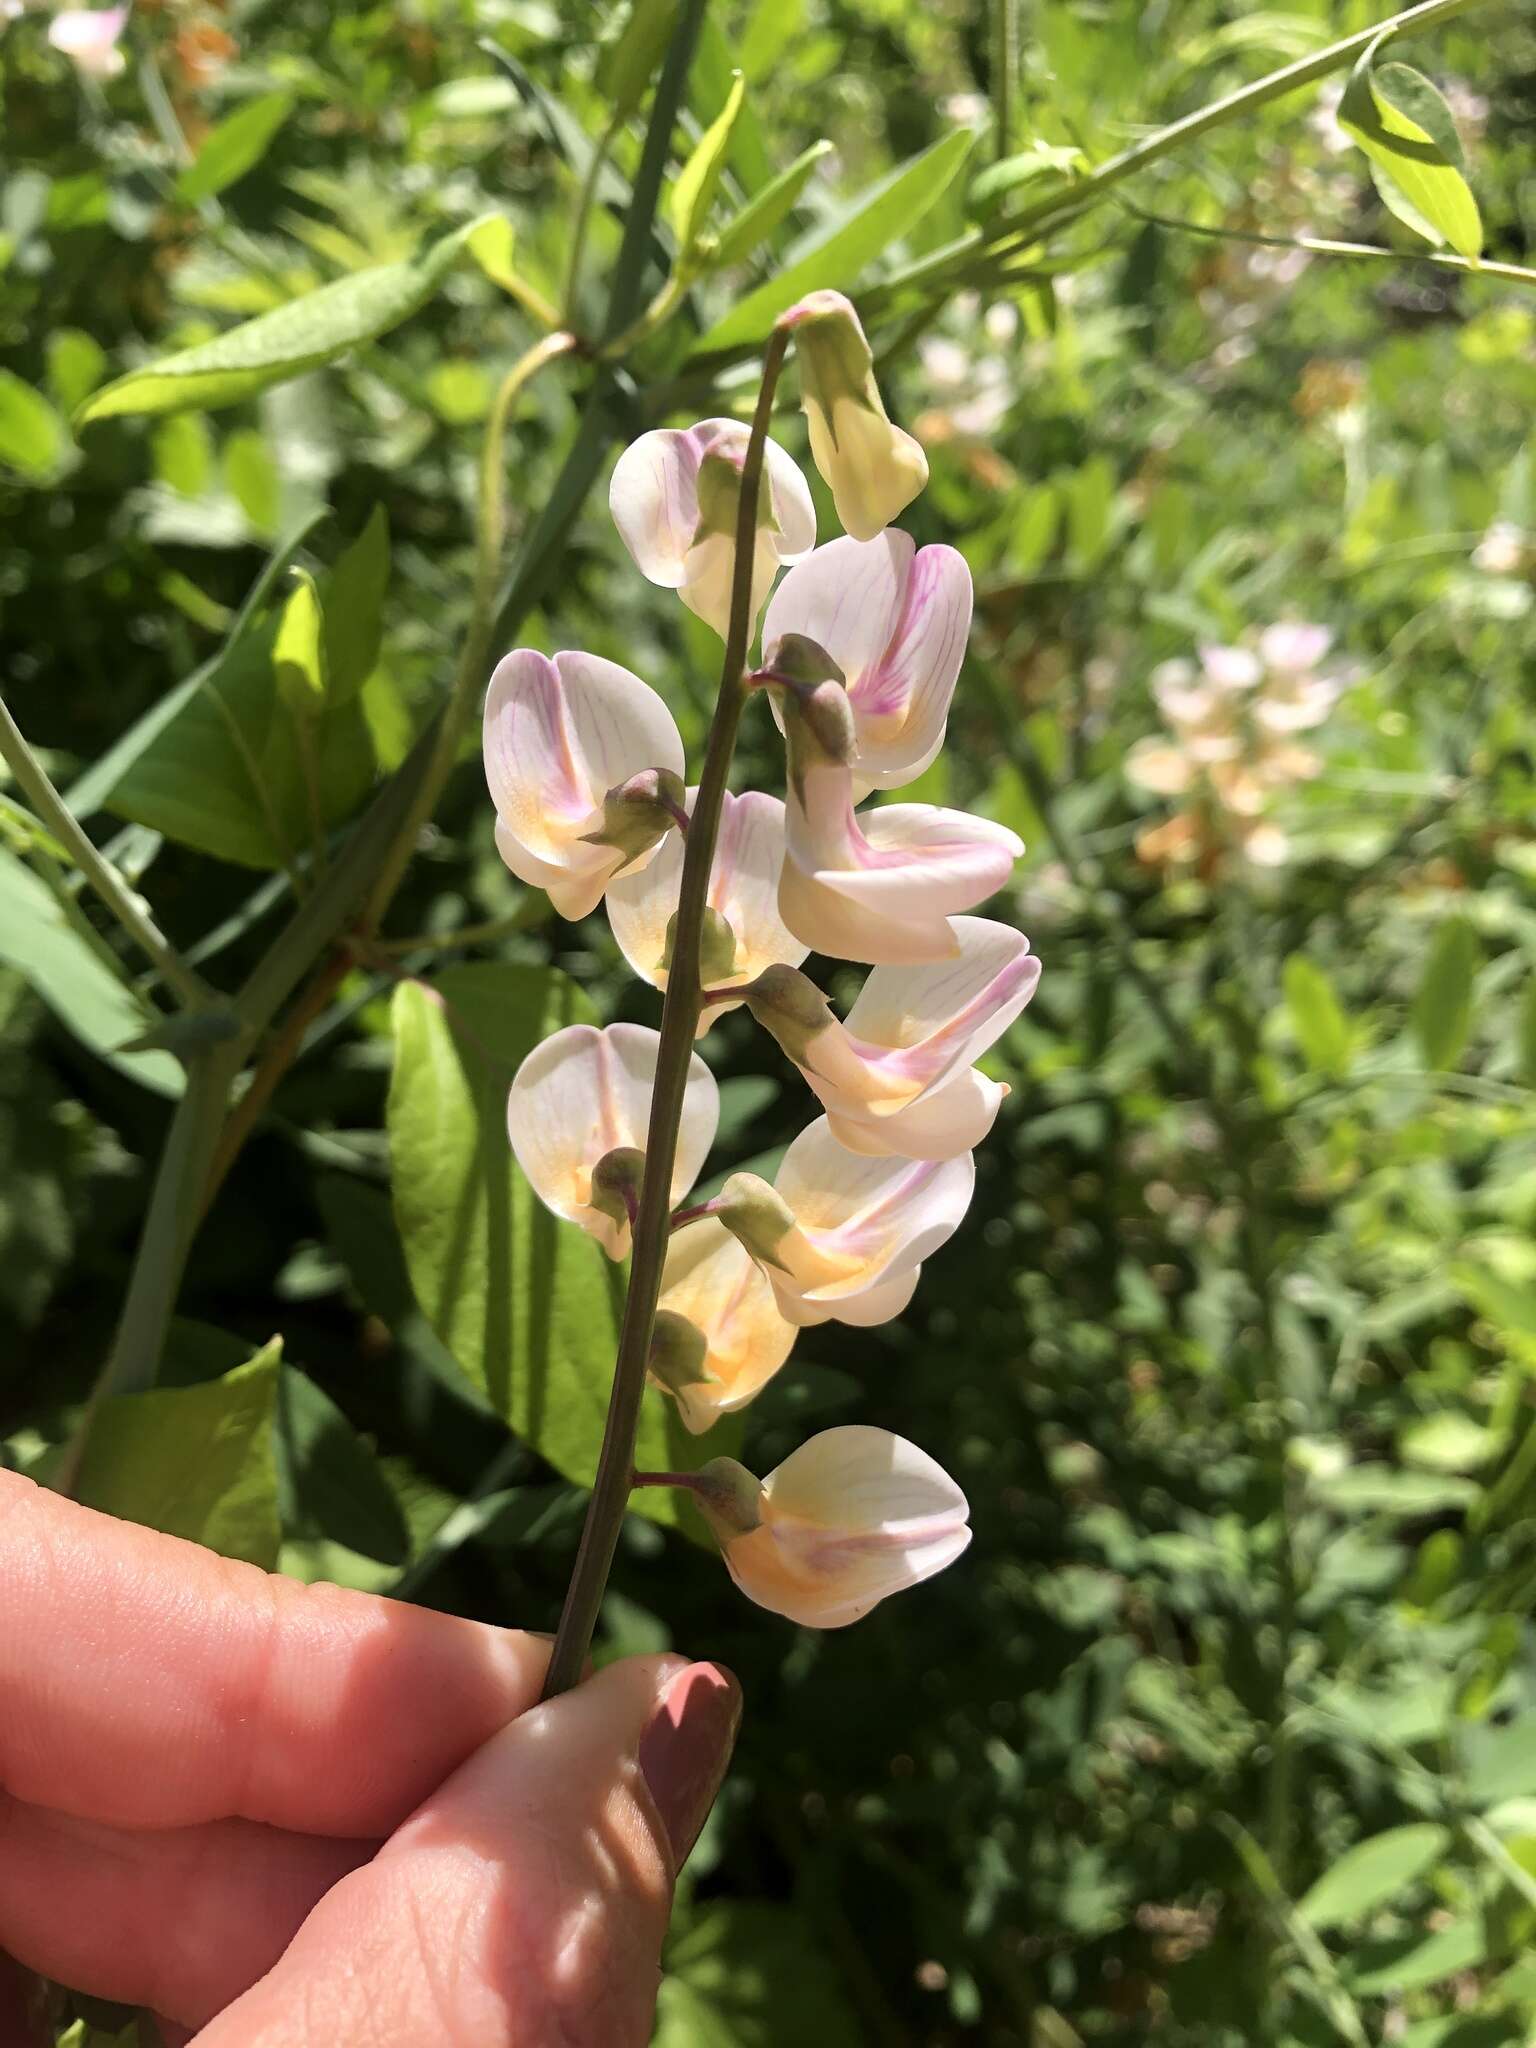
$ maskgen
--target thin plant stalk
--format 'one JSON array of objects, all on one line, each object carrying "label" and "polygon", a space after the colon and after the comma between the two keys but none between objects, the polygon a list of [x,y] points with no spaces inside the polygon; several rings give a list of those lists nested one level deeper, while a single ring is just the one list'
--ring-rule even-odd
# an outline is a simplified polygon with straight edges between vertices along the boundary
[{"label": "thin plant stalk", "polygon": [[540,338],[507,372],[492,403],[481,451],[475,569],[471,612],[460,657],[431,762],[404,825],[379,872],[361,921],[367,932],[376,929],[395,894],[414,853],[419,834],[432,813],[455,765],[482,686],[495,618],[495,601],[506,529],[505,466],[506,429],[517,398],[542,367],[577,348],[577,337],[564,329]]},{"label": "thin plant stalk", "polygon": [[774,392],[789,338],[787,329],[775,329],[765,349],[762,379],[741,476],[730,613],[720,688],[686,840],[675,927],[673,961],[664,1001],[639,1203],[634,1225],[631,1267],[609,1406],[594,1486],[543,1692],[546,1699],[568,1690],[579,1680],[596,1625],[633,1481],[634,1450],[670,1225],[670,1191],[680,1117],[701,1005],[701,943],[719,821],[739,724],[747,699],[746,657],[752,631],[751,590],[759,490]]},{"label": "thin plant stalk", "polygon": [[47,775],[7,707],[0,698],[0,751],[22,792],[126,934],[155,966],[161,977],[188,1010],[204,1008],[213,998],[211,990],[177,952],[119,873],[93,844]]}]

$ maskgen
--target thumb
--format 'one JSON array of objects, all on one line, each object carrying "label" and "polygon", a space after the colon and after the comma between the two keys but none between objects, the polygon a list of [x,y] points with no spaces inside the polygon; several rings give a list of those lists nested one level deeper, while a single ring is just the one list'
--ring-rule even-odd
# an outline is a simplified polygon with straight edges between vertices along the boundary
[{"label": "thumb", "polygon": [[335,2042],[367,2040],[372,2048],[413,2048],[425,2041],[472,2048],[641,2048],[648,2041],[673,1880],[703,1823],[728,1763],[740,1711],[739,1687],[719,1666],[645,1657],[613,1665],[565,1696],[530,1710],[486,1743],[391,1837],[371,1863],[343,1878],[315,1908],[275,1968],[197,2036],[195,2048],[334,2048]]}]

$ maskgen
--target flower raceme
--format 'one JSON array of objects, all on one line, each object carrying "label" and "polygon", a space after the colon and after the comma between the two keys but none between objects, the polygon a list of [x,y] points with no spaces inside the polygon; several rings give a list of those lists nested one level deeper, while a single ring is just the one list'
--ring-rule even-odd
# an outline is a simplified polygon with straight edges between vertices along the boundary
[{"label": "flower raceme", "polygon": [[[974,1156],[1007,1090],[975,1067],[1032,997],[1040,969],[1021,933],[968,913],[1005,885],[1023,846],[1011,831],[966,813],[919,804],[855,804],[916,780],[941,749],[973,611],[971,577],[961,554],[888,528],[927,480],[923,451],[886,416],[859,318],[840,293],[817,291],[779,320],[794,340],[811,449],[847,532],[818,550],[811,492],[785,451],[729,418],[645,433],[619,458],[609,502],[625,546],[646,578],[672,589],[734,649],[744,621],[732,617],[736,532],[752,549],[747,645],[766,602],[762,666],[724,679],[702,788],[688,790],[678,729],[658,696],[627,670],[584,653],[513,652],[495,671],[485,709],[485,762],[503,860],[571,919],[605,901],[616,942],[639,977],[668,994],[662,1034],[629,1024],[561,1029],[526,1057],[508,1094],[507,1131],[538,1199],[622,1260],[638,1243],[599,1484],[555,1653],[554,1670],[574,1674],[601,1593],[604,1547],[625,1503],[609,1447],[642,1372],[695,1435],[751,1401],[785,1364],[803,1325],[878,1325],[905,1310],[926,1260],[959,1228],[975,1188]],[[692,1473],[634,1474],[634,1483],[689,1487],[719,1538],[733,1579],[752,1600],[805,1626],[840,1627],[954,1560],[970,1540],[965,1496],[930,1457],[887,1431],[849,1426],[816,1436],[761,1482],[727,1458]],[[723,1010],[745,1004],[796,1064],[825,1111],[790,1144],[773,1183],[741,1171],[712,1199],[678,1209],[714,1142],[719,1096],[710,1072],[679,1032],[678,994],[701,1035]],[[787,797],[724,791],[729,741],[752,688],[765,688],[787,743]],[[844,1022],[799,968],[811,949],[873,968]],[[682,1098],[669,1188],[646,1182],[645,1153],[664,1044],[663,1100]],[[1305,645],[1265,651],[1277,675],[1306,668]],[[783,335],[769,352],[756,420],[767,419]],[[743,479],[761,453],[754,503],[743,503]]]},{"label": "flower raceme", "polygon": [[[656,430],[641,436],[621,455],[610,484],[610,508],[623,541],[640,570],[651,582],[677,590],[684,604],[725,639],[729,624],[735,536],[749,431],[739,421],[709,419],[685,430]],[[754,622],[781,563],[796,562],[815,545],[815,509],[801,472],[783,449],[769,439],[759,486],[750,614]]]},{"label": "flower raceme", "polygon": [[507,655],[493,674],[484,709],[484,760],[488,786],[497,811],[496,844],[505,864],[520,880],[545,889],[560,914],[574,920],[591,912],[615,873],[650,860],[683,800],[684,749],[674,721],[659,695],[620,665],[577,651],[549,657],[524,648]]},{"label": "flower raceme", "polygon": [[[568,1026],[540,1043],[521,1063],[508,1096],[508,1132],[517,1161],[541,1201],[556,1214],[588,1231],[615,1261],[627,1255],[655,1079],[659,1034],[645,1027],[620,1023],[601,1030],[587,1025]],[[712,1144],[718,1120],[718,1089],[709,1070],[695,1054],[690,1059],[673,1170],[672,1199],[676,1202],[692,1184]]]},{"label": "flower raceme", "polygon": [[[854,749],[851,765],[856,798],[875,788],[898,788],[919,776],[939,754],[974,607],[971,577],[963,557],[955,549],[937,544],[918,550],[909,535],[891,528],[868,542],[841,537],[819,548],[789,571],[769,602],[762,635],[770,669],[777,644],[787,635],[798,635],[820,646],[842,673],[853,717]],[[783,723],[782,709],[775,698],[774,713]]]},{"label": "flower raceme", "polygon": [[852,763],[856,744],[851,708],[841,682],[825,681],[810,687],[775,688],[781,697],[789,758],[785,859],[779,890],[779,911],[790,933],[818,953],[873,965],[918,964],[954,958],[959,949],[949,918],[993,896],[1006,882],[1024,844],[1007,828],[968,813],[927,805],[882,805],[860,814],[854,810]]},{"label": "flower raceme", "polygon": [[722,1546],[727,1567],[739,1588],[756,1603],[803,1625],[822,1629],[842,1627],[858,1619],[885,1598],[932,1576],[957,1559],[971,1540],[964,1493],[935,1460],[907,1441],[879,1428],[852,1425],[821,1432],[760,1481],[732,1459],[714,1460],[692,1479],[694,1496]]},{"label": "flower raceme", "polygon": [[[784,857],[784,804],[777,798],[757,791],[735,796],[725,793],[707,897],[708,910],[700,982],[705,991],[750,981],[772,964],[799,965],[810,949],[791,934],[779,914],[777,900]],[[666,988],[670,963],[672,923],[678,904],[684,852],[680,834],[664,840],[649,863],[615,878],[606,891],[606,905],[614,936],[634,972],[657,988]],[[705,1004],[696,1030],[701,1036],[718,1016],[738,1005],[735,1000]],[[688,791],[686,803],[691,814],[695,792]]]},{"label": "flower raceme", "polygon": [[919,442],[889,421],[873,373],[873,356],[854,307],[843,295],[830,289],[813,292],[782,316],[781,324],[793,331],[801,378],[802,403],[813,460],[830,490],[845,531],[856,541],[870,542],[918,495],[928,481],[928,463]]},{"label": "flower raceme", "polygon": [[972,1198],[976,1171],[970,1152],[942,1161],[860,1156],[836,1141],[824,1116],[807,1127],[789,1146],[772,1185],[753,1173],[734,1173],[708,1208],[739,1240],[768,1277],[782,1317],[799,1326],[834,1320],[857,1326],[880,1324],[901,1313],[913,1296],[923,1261],[954,1235]]},{"label": "flower raceme", "polygon": [[769,967],[747,991],[744,998],[757,1021],[773,1035],[823,1104],[830,1133],[846,1150],[867,1155],[943,1160],[971,1150],[988,1134],[1007,1088],[979,1074],[972,1062],[1014,1022],[1034,993],[1041,967],[1026,938],[1008,926],[974,917],[958,917],[950,925],[959,950],[953,959],[922,966],[874,968],[842,1024],[816,985],[790,967]]}]

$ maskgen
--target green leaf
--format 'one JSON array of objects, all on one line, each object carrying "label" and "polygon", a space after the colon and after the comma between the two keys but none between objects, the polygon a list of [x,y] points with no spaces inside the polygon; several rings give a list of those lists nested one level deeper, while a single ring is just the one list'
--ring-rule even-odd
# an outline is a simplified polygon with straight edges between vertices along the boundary
[{"label": "green leaf", "polygon": [[1372,176],[1383,202],[1405,225],[1437,247],[1447,244],[1463,256],[1475,261],[1483,247],[1483,230],[1477,203],[1464,175],[1465,155],[1448,104],[1435,86],[1421,74],[1400,63],[1374,64],[1380,38],[1361,55],[1337,111],[1340,124],[1370,159]]},{"label": "green leaf", "polygon": [[77,416],[76,425],[125,414],[159,414],[193,407],[216,408],[234,404],[269,386],[329,362],[401,324],[429,300],[460,255],[479,221],[455,230],[412,259],[362,270],[304,295],[225,334],[120,377],[93,395]]},{"label": "green leaf", "polygon": [[970,131],[956,130],[893,171],[862,195],[842,221],[820,232],[788,267],[743,299],[695,344],[693,354],[706,354],[753,342],[767,334],[778,314],[812,290],[831,286],[850,291],[866,267],[892,242],[908,234],[944,194],[970,152],[974,139]]},{"label": "green leaf", "polygon": [[180,495],[189,498],[198,498],[208,486],[213,460],[212,438],[206,422],[200,414],[190,412],[168,417],[157,426],[151,437],[151,452],[156,478]]},{"label": "green leaf", "polygon": [[1028,196],[1033,203],[1043,197],[1046,186],[1054,183],[1065,187],[1084,167],[1083,151],[1072,146],[1054,145],[1041,140],[985,169],[972,181],[967,194],[967,210],[974,218],[983,219],[998,211],[1006,199],[1021,187],[1029,186]]},{"label": "green leaf", "polygon": [[280,514],[281,482],[276,464],[262,434],[254,428],[242,428],[231,434],[224,445],[221,464],[225,486],[256,533],[268,537],[275,532]]},{"label": "green leaf", "polygon": [[261,161],[292,108],[292,98],[282,91],[253,99],[215,125],[205,137],[192,164],[184,169],[176,181],[179,198],[195,205],[231,187]]},{"label": "green leaf", "polygon": [[610,108],[615,122],[627,119],[637,109],[672,32],[676,0],[633,0],[625,24],[616,41],[602,54],[596,81]]},{"label": "green leaf", "polygon": [[1451,1267],[1450,1278],[1474,1310],[1506,1335],[1536,1342],[1536,1290],[1513,1283],[1487,1267],[1460,1260]]},{"label": "green leaf", "polygon": [[294,586],[278,620],[273,647],[273,668],[278,693],[294,712],[308,716],[318,715],[327,695],[324,659],[324,624],[318,591],[313,577],[303,569],[294,570]]},{"label": "green leaf", "polygon": [[653,2048],[779,2048],[779,2043],[838,2044],[838,2048],[859,2048],[865,2034],[846,1998],[838,1972],[818,1946],[811,1922],[795,1909],[774,1903],[712,1902],[690,1916],[668,1943]]},{"label": "green leaf", "polygon": [[682,255],[692,248],[704,226],[719,183],[735,122],[742,109],[745,92],[745,78],[736,70],[724,108],[703,133],[678,176],[667,201],[667,213]]},{"label": "green leaf", "polygon": [[1472,1022],[1474,983],[1481,953],[1476,935],[1466,919],[1456,915],[1442,923],[1432,941],[1411,1011],[1411,1028],[1429,1066],[1436,1069],[1454,1068],[1468,1041]]},{"label": "green leaf", "polygon": [[1474,1481],[1435,1472],[1398,1470],[1383,1464],[1367,1464],[1313,1482],[1313,1490],[1327,1504],[1340,1512],[1411,1517],[1468,1507],[1479,1495]]},{"label": "green leaf", "polygon": [[17,970],[75,1038],[140,1083],[167,1097],[180,1095],[184,1076],[180,1064],[166,1052],[128,1053],[121,1050],[153,1021],[155,1014],[130,989],[122,966],[84,924],[83,913],[77,923],[42,879],[10,851],[0,847],[0,961]]},{"label": "green leaf", "polygon": [[[284,674],[291,678],[317,657],[319,644],[308,637],[319,624],[298,592],[282,613],[243,633],[135,755],[99,799],[111,811],[221,859],[262,870],[286,865],[312,841],[314,796],[325,828],[349,818],[370,789],[376,766],[371,733],[360,699],[323,705],[302,734],[280,684],[280,644]],[[285,644],[281,638],[292,614],[295,624]]]},{"label": "green leaf", "polygon": [[1350,1025],[1331,981],[1321,968],[1302,954],[1291,954],[1285,962],[1282,977],[1285,1002],[1295,1036],[1309,1067],[1336,1078],[1349,1067],[1352,1044]]},{"label": "green leaf", "polygon": [[67,416],[79,406],[105,375],[107,364],[106,353],[92,335],[78,328],[58,328],[49,337],[47,347],[47,385],[54,400]]},{"label": "green leaf", "polygon": [[1459,1725],[1455,1742],[1462,1776],[1462,1789],[1469,1804],[1479,1810],[1509,1799],[1536,1794],[1536,1720],[1527,1714],[1503,1726],[1483,1722]]},{"label": "green leaf", "polygon": [[743,263],[777,229],[798,201],[818,164],[834,151],[832,142],[822,139],[811,146],[734,215],[719,234],[713,261],[716,267],[727,267]]},{"label": "green leaf", "polygon": [[1428,1822],[1397,1826],[1352,1847],[1325,1871],[1297,1904],[1301,1918],[1316,1929],[1331,1927],[1361,1917],[1398,1895],[1426,1873],[1443,1855],[1452,1842],[1449,1828]]},{"label": "green leaf", "polygon": [[324,657],[329,702],[334,706],[350,702],[378,664],[382,636],[382,610],[390,575],[391,553],[387,516],[382,505],[375,507],[362,533],[342,552],[327,581],[324,608]]},{"label": "green leaf", "polygon": [[[393,1004],[396,1063],[387,1107],[396,1216],[417,1301],[462,1370],[523,1439],[573,1482],[591,1485],[608,1402],[626,1278],[589,1237],[542,1207],[515,1164],[506,1133],[506,1091],[523,1059],[548,1033],[593,1014],[576,986],[553,969],[484,962],[446,970],[431,989],[411,981],[399,986]],[[730,1448],[725,1430],[689,1438],[662,1396],[646,1392],[636,1462],[651,1469],[690,1469]],[[635,1497],[639,1511],[669,1523],[679,1519],[673,1496],[667,1489],[647,1489]]]},{"label": "green leaf", "polygon": [[1348,1989],[1359,1995],[1372,1996],[1414,1990],[1474,1968],[1487,1956],[1487,1934],[1481,1918],[1467,1917],[1426,1935],[1417,1933],[1382,1941],[1360,1944],[1342,1967]]},{"label": "green leaf", "polygon": [[42,394],[8,370],[0,369],[0,464],[29,483],[49,483],[66,465],[71,449],[68,430],[62,417]]},{"label": "green leaf", "polygon": [[375,1455],[333,1401],[313,1381],[291,1367],[284,1367],[277,1391],[275,1448],[277,1496],[285,1535],[303,1540],[332,1542],[397,1567],[407,1562],[410,1546],[406,1523]]},{"label": "green leaf", "polygon": [[276,1561],[280,1539],[273,1441],[273,1425],[282,1343],[275,1337],[245,1364],[211,1382],[113,1397],[103,1404],[90,1427],[78,1476],[76,1498],[110,1515],[195,1541],[219,1552],[270,1568]]}]

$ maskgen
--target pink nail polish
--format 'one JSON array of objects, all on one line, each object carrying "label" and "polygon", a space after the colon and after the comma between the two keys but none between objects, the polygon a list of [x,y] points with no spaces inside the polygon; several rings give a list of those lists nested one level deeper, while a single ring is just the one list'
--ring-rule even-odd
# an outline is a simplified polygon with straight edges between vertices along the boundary
[{"label": "pink nail polish", "polygon": [[641,1736],[638,1757],[643,1776],[665,1826],[675,1869],[680,1869],[698,1837],[728,1767],[741,1714],[742,1694],[733,1674],[713,1663],[696,1663],[679,1672],[668,1685]]}]

